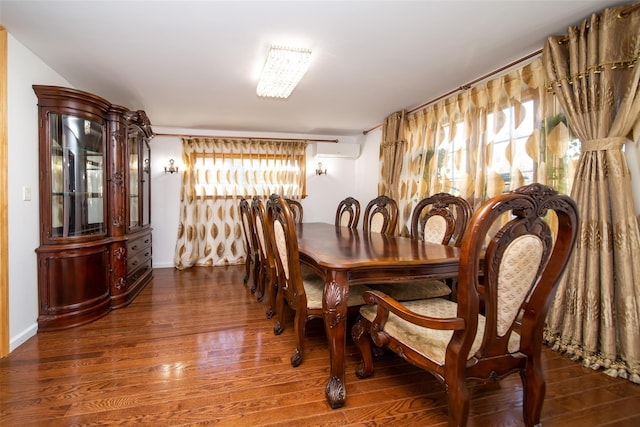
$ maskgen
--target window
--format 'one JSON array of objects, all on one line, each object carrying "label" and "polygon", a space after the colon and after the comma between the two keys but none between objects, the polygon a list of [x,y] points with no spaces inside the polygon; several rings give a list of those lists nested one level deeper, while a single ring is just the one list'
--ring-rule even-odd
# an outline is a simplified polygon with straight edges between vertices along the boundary
[{"label": "window", "polygon": [[297,156],[293,159],[282,156],[272,156],[256,157],[236,155],[232,156],[212,157],[208,155],[201,154],[196,156],[195,169],[197,176],[195,188],[197,196],[243,196],[248,198],[256,195],[265,196],[276,193],[288,196],[298,196],[304,193],[299,176],[304,172],[301,166],[304,162],[304,156]]},{"label": "window", "polygon": [[286,140],[190,137],[183,139],[183,162],[180,216],[174,261],[176,267],[180,269],[198,265],[226,265],[245,261],[246,251],[243,242],[242,219],[239,213],[239,202],[242,197],[249,199],[255,196],[265,198],[276,192],[282,196],[297,199],[304,197],[306,190],[306,165],[305,161],[306,141],[298,140]]},{"label": "window", "polygon": [[[525,183],[530,183],[534,181],[534,172],[536,161],[527,155],[526,143],[534,131],[534,103],[532,99],[521,104],[524,109],[532,114],[524,114],[524,120],[518,125],[516,120],[514,107],[510,107],[497,113],[491,113],[487,115],[487,142],[492,143],[493,147],[489,161],[496,173],[501,176],[505,184],[503,192],[511,191],[511,180],[513,171],[519,171]],[[505,121],[500,126],[501,119]]]},{"label": "window", "polygon": [[438,179],[443,182],[448,180],[450,185],[450,192],[456,195],[460,195],[461,191],[461,179],[468,170],[467,160],[468,156],[467,144],[464,137],[464,122],[457,122],[451,126],[447,125],[442,128],[444,136],[443,142],[438,149]]},{"label": "window", "polygon": [[532,159],[528,154],[527,145],[535,129],[534,110],[534,100],[528,100],[518,106],[524,111],[521,122],[517,124],[516,110],[513,106],[494,112],[489,113],[477,124],[470,124],[460,121],[442,127],[443,137],[438,147],[438,168],[437,177],[452,194],[460,195],[464,180],[471,172],[475,165],[470,164],[472,155],[469,148],[467,137],[471,130],[465,129],[465,125],[480,128],[482,123],[487,123],[484,127],[486,148],[482,155],[487,156],[485,163],[489,166],[486,172],[492,172],[501,177],[504,182],[504,187],[501,192],[507,192],[512,190],[512,175],[517,172],[523,176],[517,179],[529,184],[535,180],[537,163],[537,159]]}]

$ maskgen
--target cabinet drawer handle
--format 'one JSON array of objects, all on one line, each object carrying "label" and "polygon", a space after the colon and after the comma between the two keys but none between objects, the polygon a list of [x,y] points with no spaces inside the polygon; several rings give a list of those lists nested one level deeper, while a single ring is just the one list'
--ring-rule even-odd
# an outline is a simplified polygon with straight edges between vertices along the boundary
[{"label": "cabinet drawer handle", "polygon": [[137,259],[136,261],[135,259],[132,263],[133,266],[137,265],[138,263]]},{"label": "cabinet drawer handle", "polygon": [[145,239],[144,243],[149,243],[150,241],[150,239],[146,238],[148,239]]},{"label": "cabinet drawer handle", "polygon": [[145,257],[149,256],[150,254],[151,253],[147,252],[145,253]]},{"label": "cabinet drawer handle", "polygon": [[135,245],[131,247],[132,252],[133,251],[137,249],[137,245]]}]

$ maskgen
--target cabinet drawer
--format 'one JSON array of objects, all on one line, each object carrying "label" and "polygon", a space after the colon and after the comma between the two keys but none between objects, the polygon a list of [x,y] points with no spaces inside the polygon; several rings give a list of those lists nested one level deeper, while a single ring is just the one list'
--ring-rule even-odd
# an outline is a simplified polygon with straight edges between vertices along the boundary
[{"label": "cabinet drawer", "polygon": [[152,251],[151,246],[148,246],[132,256],[128,256],[127,261],[127,271],[130,272],[138,268],[147,261],[151,259]]},{"label": "cabinet drawer", "polygon": [[137,268],[128,274],[127,279],[127,285],[129,289],[137,283],[144,275],[149,275],[152,268],[152,262],[150,258],[148,260],[141,264],[137,266]]},{"label": "cabinet drawer", "polygon": [[151,234],[148,234],[131,240],[127,242],[127,246],[128,256],[136,255],[136,253],[149,246],[151,246]]}]

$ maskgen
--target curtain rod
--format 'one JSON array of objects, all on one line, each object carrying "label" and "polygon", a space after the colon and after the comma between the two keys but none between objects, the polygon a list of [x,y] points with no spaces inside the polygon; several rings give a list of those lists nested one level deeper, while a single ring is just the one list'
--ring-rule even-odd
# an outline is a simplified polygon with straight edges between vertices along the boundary
[{"label": "curtain rod", "polygon": [[[541,54],[542,49],[540,49],[495,70],[471,81],[431,100],[417,106],[407,111],[407,115],[424,108],[440,100],[456,93],[457,92],[468,90],[475,84],[495,75],[520,63]],[[382,123],[362,132],[365,136],[370,132],[381,127]]]},{"label": "curtain rod", "polygon": [[[406,112],[409,114],[419,110],[444,98],[454,94],[457,92],[467,90],[471,88],[471,86],[481,81],[516,65],[542,53],[542,48],[509,64],[499,68],[476,79],[466,84],[452,90],[440,96],[422,104]],[[634,12],[640,8],[640,2],[633,4],[619,12],[619,17],[624,17]],[[382,123],[362,132],[365,136],[370,132],[381,127]]]},{"label": "curtain rod", "polygon": [[301,138],[288,138],[266,137],[249,137],[241,136],[199,135],[182,134],[172,133],[155,133],[154,136],[171,136],[187,138],[210,138],[231,139],[235,139],[262,140],[296,141],[317,142],[326,142],[337,143],[340,141],[337,139],[319,139],[307,138],[309,139]]},{"label": "curtain rod", "polygon": [[635,11],[639,8],[640,8],[640,2],[638,2],[621,11],[619,14],[622,17],[624,17],[629,14]]}]

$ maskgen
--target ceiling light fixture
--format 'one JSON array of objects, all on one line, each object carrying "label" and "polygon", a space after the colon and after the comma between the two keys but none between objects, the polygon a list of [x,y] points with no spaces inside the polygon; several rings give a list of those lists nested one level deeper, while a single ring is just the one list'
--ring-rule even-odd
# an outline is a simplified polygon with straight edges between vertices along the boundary
[{"label": "ceiling light fixture", "polygon": [[276,46],[272,46],[269,53],[259,80],[256,91],[257,95],[262,97],[277,98],[287,98],[289,96],[305,74],[309,66],[311,53],[311,49],[305,49]]}]

